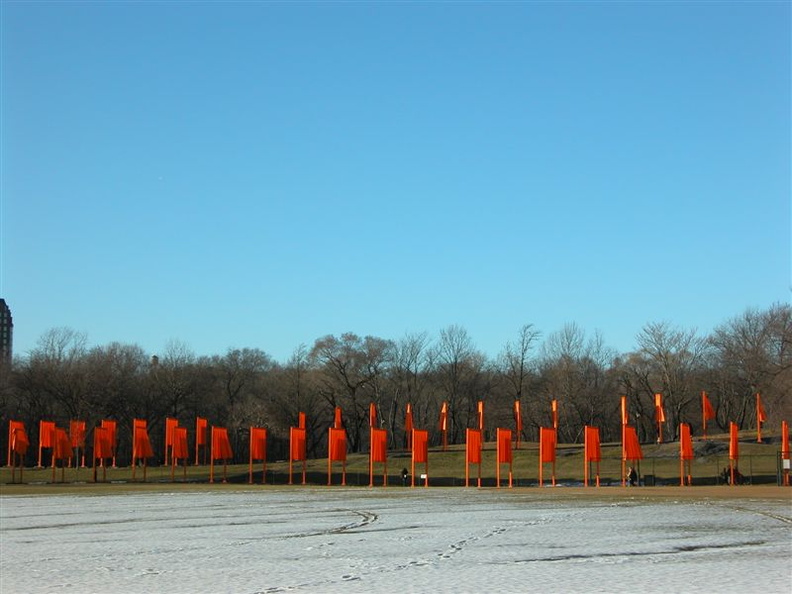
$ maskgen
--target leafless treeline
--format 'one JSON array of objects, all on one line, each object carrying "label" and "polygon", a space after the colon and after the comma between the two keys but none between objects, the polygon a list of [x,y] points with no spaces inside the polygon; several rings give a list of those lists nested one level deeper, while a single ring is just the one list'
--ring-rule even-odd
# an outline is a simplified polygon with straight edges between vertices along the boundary
[{"label": "leafless treeline", "polygon": [[[91,428],[107,417],[119,421],[119,452],[126,452],[133,417],[147,419],[155,451],[162,452],[165,417],[175,417],[192,433],[197,415],[208,418],[210,424],[228,427],[238,459],[245,460],[248,426],[269,427],[271,456],[283,459],[289,427],[296,424],[299,411],[307,413],[310,455],[323,455],[334,406],[342,406],[351,451],[366,450],[369,402],[378,404],[380,423],[389,430],[393,448],[404,448],[403,422],[406,403],[412,403],[416,428],[428,428],[439,442],[437,426],[441,402],[449,402],[449,443],[464,441],[464,428],[474,426],[477,401],[484,400],[486,432],[492,437],[496,427],[513,427],[513,402],[521,399],[525,440],[537,440],[538,427],[550,425],[550,401],[555,398],[560,402],[559,440],[563,442],[580,441],[584,424],[599,426],[604,441],[617,441],[620,435],[619,396],[627,395],[631,419],[643,441],[654,440],[653,393],[663,393],[669,434],[681,422],[691,422],[694,432],[701,430],[700,392],[706,390],[716,410],[718,428],[725,431],[730,420],[747,429],[755,424],[754,393],[761,392],[771,429],[790,416],[789,392],[792,387],[792,306],[777,304],[765,310],[747,310],[705,336],[663,322],[647,324],[636,337],[637,350],[623,355],[607,347],[599,334],[590,335],[573,323],[543,338],[532,324],[523,325],[494,361],[480,353],[465,328],[449,325],[436,338],[420,332],[395,340],[351,334],[318,338],[311,347],[300,345],[286,363],[279,363],[257,348],[234,349],[213,357],[196,357],[185,344],[173,343],[155,357],[135,345],[117,343],[89,348],[85,336],[70,329],[54,329],[43,335],[33,351],[1,369],[0,408],[4,428],[10,419],[25,421],[33,445],[37,442],[38,420],[45,419],[67,428],[70,419],[86,420]],[[6,439],[1,439],[2,455],[5,460]]]}]

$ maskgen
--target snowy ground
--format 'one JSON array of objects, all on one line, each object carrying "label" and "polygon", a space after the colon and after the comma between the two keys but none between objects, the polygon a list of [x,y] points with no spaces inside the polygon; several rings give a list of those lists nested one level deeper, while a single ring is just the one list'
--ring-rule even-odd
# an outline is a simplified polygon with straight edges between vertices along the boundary
[{"label": "snowy ground", "polygon": [[604,500],[528,495],[516,490],[307,488],[234,492],[158,493],[88,496],[0,497],[0,592],[159,593],[231,592],[235,593],[316,592],[790,592],[792,588],[792,512],[788,501],[738,499],[711,501],[674,501]]}]

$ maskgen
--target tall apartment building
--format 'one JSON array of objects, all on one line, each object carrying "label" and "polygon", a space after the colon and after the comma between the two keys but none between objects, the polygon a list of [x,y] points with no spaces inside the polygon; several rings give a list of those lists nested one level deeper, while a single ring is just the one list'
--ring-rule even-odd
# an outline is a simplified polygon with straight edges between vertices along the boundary
[{"label": "tall apartment building", "polygon": [[10,363],[12,358],[13,334],[13,322],[11,312],[5,300],[0,298],[0,361]]}]

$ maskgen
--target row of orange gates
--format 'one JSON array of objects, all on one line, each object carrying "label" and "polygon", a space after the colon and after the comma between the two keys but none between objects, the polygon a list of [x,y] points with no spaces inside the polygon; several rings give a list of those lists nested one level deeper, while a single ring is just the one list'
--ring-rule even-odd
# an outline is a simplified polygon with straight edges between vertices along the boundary
[{"label": "row of orange gates", "polygon": [[[66,468],[81,459],[81,466],[85,467],[87,429],[85,421],[71,421],[68,433],[51,421],[39,421],[38,467],[42,467],[44,449],[50,451],[54,483],[59,462],[62,482]],[[227,463],[233,456],[227,428],[212,426],[210,434],[208,419],[197,417],[195,436],[195,464],[199,465],[199,454],[209,446],[210,483],[214,482],[215,461],[223,461],[223,482],[227,481]],[[95,483],[101,468],[103,482],[108,466],[116,467],[117,425],[116,420],[103,420],[93,431],[91,466]],[[515,430],[498,428],[496,434],[496,485],[501,486],[501,467],[508,464],[508,486],[513,486],[512,443],[518,450],[523,429],[520,400],[514,402]],[[187,428],[179,426],[177,419],[167,418],[165,425],[165,465],[171,467],[171,480],[175,480],[176,467],[181,467],[185,481],[187,462],[191,455],[188,445]],[[407,404],[405,418],[406,447],[411,453],[411,485],[415,486],[415,465],[424,465],[424,485],[429,486],[429,431],[414,428],[411,404]],[[369,472],[370,487],[374,485],[375,464],[383,465],[382,485],[387,485],[387,430],[378,428],[376,404],[371,403],[369,413],[370,437]],[[342,463],[342,485],[346,485],[347,438],[340,407],[336,407],[334,421],[328,432],[328,485],[332,484],[333,462]],[[551,403],[552,427],[541,427],[539,435],[539,485],[544,485],[544,464],[552,464],[550,481],[554,486],[559,403],[554,399]],[[466,428],[465,485],[471,484],[470,467],[477,466],[477,485],[481,487],[481,475],[484,417],[484,402],[479,400],[477,411],[477,429]],[[16,481],[17,467],[21,483],[24,457],[30,445],[24,423],[10,420],[8,438],[8,465],[12,471],[12,482]],[[140,463],[145,481],[148,461],[154,454],[149,437],[146,420],[136,418],[133,422],[131,468],[134,481]],[[627,464],[642,460],[643,456],[636,429],[628,423],[627,398],[621,397],[622,449],[622,486],[625,482]],[[584,486],[592,481],[599,487],[599,464],[601,460],[599,427],[584,426]],[[297,427],[290,427],[289,484],[293,484],[294,462],[302,462],[302,484],[306,484],[306,415],[300,412]],[[266,482],[267,428],[251,426],[249,436],[249,483],[253,482],[253,462],[262,462],[262,482]],[[680,442],[680,485],[692,485],[691,463],[694,458],[690,425],[682,422],[679,427]],[[729,472],[731,485],[735,483],[739,453],[738,426],[730,422]],[[655,394],[655,415],[659,442],[663,442],[662,429],[665,419],[661,394]],[[447,447],[448,405],[444,402],[441,408],[439,426],[444,451]],[[714,411],[705,392],[701,392],[704,435],[706,439],[706,421],[714,418]],[[757,441],[761,443],[761,427],[767,419],[758,393],[756,397]],[[790,456],[788,423],[782,421],[782,459],[788,461]],[[789,463],[785,462],[783,485],[789,485]]]}]

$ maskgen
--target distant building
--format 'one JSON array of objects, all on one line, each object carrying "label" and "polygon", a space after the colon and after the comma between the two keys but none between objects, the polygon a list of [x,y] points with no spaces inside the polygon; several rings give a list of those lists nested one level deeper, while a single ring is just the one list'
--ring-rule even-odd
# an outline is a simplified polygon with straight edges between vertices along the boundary
[{"label": "distant building", "polygon": [[11,311],[4,299],[0,299],[0,361],[5,362],[10,362],[12,358],[13,332],[13,323]]}]

